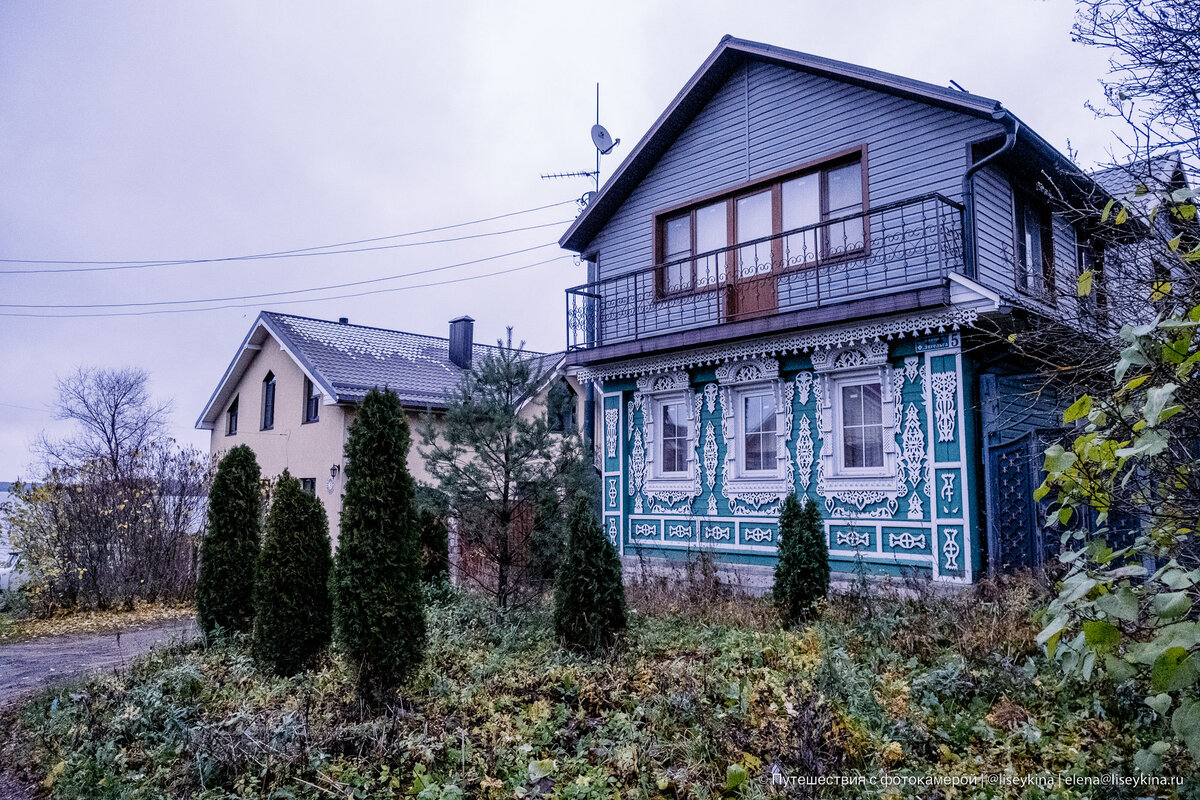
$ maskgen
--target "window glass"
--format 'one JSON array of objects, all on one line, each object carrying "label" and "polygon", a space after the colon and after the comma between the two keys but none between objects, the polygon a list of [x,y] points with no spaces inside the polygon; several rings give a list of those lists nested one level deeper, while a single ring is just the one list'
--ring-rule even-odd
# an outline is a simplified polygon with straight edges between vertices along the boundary
[{"label": "window glass", "polygon": [[227,435],[236,435],[238,427],[238,412],[239,398],[235,397],[227,412]]},{"label": "window glass", "polygon": [[311,381],[306,377],[304,382],[305,394],[305,399],[304,422],[315,422],[319,420],[320,395],[316,391]]},{"label": "window glass", "polygon": [[[820,221],[820,173],[811,173],[783,183],[782,188],[782,224],[784,231],[794,230],[817,225]],[[784,248],[785,263],[789,265],[797,265],[815,261],[817,256],[817,238],[819,231],[815,226],[813,229],[786,237]]]},{"label": "window glass", "polygon": [[883,466],[883,429],[881,388],[879,383],[842,386],[841,398],[843,447],[843,467],[848,468],[877,468]]},{"label": "window glass", "polygon": [[[736,226],[738,243],[772,235],[772,214],[771,191],[765,191],[746,197],[738,198],[736,202]],[[739,248],[739,277],[746,277],[771,272],[772,247],[770,241]]]},{"label": "window glass", "polygon": [[[831,170],[827,174],[828,191],[827,206],[827,219],[835,219],[860,213],[862,209],[862,186],[861,163],[857,161]],[[861,217],[855,218],[828,226],[827,234],[830,253],[834,255],[862,248],[864,243],[863,234],[863,223]]]},{"label": "window glass", "polygon": [[776,458],[777,439],[776,434],[776,411],[772,394],[745,396],[743,405],[744,439],[744,467],[746,471],[774,471],[777,465]]},{"label": "window glass", "polygon": [[662,428],[661,463],[660,469],[663,474],[686,472],[688,459],[689,443],[686,403],[670,403],[661,405]]},{"label": "window glass", "polygon": [[[698,254],[728,247],[727,203],[722,201],[696,209],[696,250]],[[697,260],[697,285],[703,287],[713,283],[725,281],[727,253],[721,253]]]},{"label": "window glass", "polygon": [[263,385],[263,399],[262,422],[261,427],[265,430],[273,428],[275,405],[275,395],[276,383],[273,373],[268,372]]},{"label": "window glass", "polygon": [[664,261],[668,263],[663,275],[664,291],[675,292],[691,288],[691,262],[687,261],[672,263],[691,254],[691,223],[690,214],[668,221],[666,225]]}]

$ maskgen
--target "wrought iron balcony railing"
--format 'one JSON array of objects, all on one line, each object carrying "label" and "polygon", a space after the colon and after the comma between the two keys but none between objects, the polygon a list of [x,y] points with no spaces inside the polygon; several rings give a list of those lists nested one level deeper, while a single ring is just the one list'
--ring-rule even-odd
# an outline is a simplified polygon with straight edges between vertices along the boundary
[{"label": "wrought iron balcony railing", "polygon": [[568,289],[566,295],[567,347],[576,350],[802,309],[813,308],[935,284],[963,266],[963,206],[939,194],[929,194],[852,215],[672,261]]}]

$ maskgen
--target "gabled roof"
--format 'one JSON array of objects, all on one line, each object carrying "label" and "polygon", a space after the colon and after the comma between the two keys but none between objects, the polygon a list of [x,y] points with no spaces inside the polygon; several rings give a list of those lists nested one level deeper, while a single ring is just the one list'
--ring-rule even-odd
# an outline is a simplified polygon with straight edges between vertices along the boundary
[{"label": "gabled roof", "polygon": [[759,60],[858,85],[984,118],[998,118],[1005,113],[998,101],[980,96],[864,67],[726,35],[706,60],[633,149],[614,174],[559,240],[561,247],[579,252],[583,249],[732,73],[747,60]]},{"label": "gabled roof", "polygon": [[[356,404],[373,388],[386,386],[395,391],[404,405],[420,408],[444,408],[446,392],[457,384],[464,370],[449,360],[449,340],[445,338],[264,311],[259,315],[196,423],[197,428],[212,429],[245,370],[268,336],[273,337],[321,391],[327,403]],[[542,369],[554,369],[562,360],[562,353],[546,354],[526,351]],[[472,356],[477,358],[496,347],[474,343]]]},{"label": "gabled roof", "polygon": [[1107,192],[1114,198],[1123,198],[1134,192],[1139,184],[1145,184],[1151,192],[1169,190],[1182,170],[1182,161],[1179,153],[1171,152],[1110,167],[1091,173],[1091,177]]}]

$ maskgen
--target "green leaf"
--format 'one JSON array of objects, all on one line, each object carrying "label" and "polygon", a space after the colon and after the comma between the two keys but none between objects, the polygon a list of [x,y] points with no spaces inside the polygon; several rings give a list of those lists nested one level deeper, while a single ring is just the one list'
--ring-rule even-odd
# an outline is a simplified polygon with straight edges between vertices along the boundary
[{"label": "green leaf", "polygon": [[1186,591],[1157,594],[1153,599],[1153,605],[1155,612],[1160,618],[1165,620],[1174,619],[1184,615],[1191,609],[1192,602]]},{"label": "green leaf", "polygon": [[1188,589],[1196,583],[1196,578],[1195,571],[1189,572],[1174,567],[1165,570],[1157,577],[1161,582],[1171,588],[1177,591],[1182,591]]},{"label": "green leaf", "polygon": [[1134,764],[1139,773],[1149,776],[1156,775],[1161,772],[1163,765],[1163,761],[1161,757],[1153,752],[1149,749],[1140,749],[1134,756]]},{"label": "green leaf", "polygon": [[1039,633],[1036,640],[1038,644],[1046,644],[1050,638],[1060,634],[1066,627],[1069,621],[1069,615],[1065,614],[1060,614],[1050,621],[1048,625]]},{"label": "green leaf", "polygon": [[1183,690],[1192,685],[1200,675],[1200,671],[1197,667],[1195,659],[1182,647],[1172,647],[1156,659],[1152,667],[1151,676],[1151,687],[1160,692]]},{"label": "green leaf", "polygon": [[1138,618],[1138,598],[1129,587],[1121,587],[1104,595],[1096,600],[1096,607],[1111,618],[1125,621],[1136,622]]},{"label": "green leaf", "polygon": [[1178,386],[1174,383],[1168,383],[1160,387],[1154,387],[1147,391],[1143,409],[1143,416],[1146,420],[1148,425],[1152,427],[1157,424],[1164,408],[1171,401]]},{"label": "green leaf", "polygon": [[1114,683],[1119,684],[1131,679],[1136,676],[1137,672],[1136,668],[1126,660],[1112,655],[1106,655],[1104,664],[1106,672]]},{"label": "green leaf", "polygon": [[1112,649],[1119,643],[1121,634],[1117,628],[1106,620],[1092,620],[1083,623],[1082,628],[1085,635],[1085,642],[1095,650],[1104,651]]},{"label": "green leaf", "polygon": [[1180,234],[1171,239],[1167,244],[1171,251],[1177,251],[1181,243],[1182,239],[1182,232]]},{"label": "green leaf", "polygon": [[1115,217],[1114,222],[1117,225],[1122,225],[1128,220],[1128,208],[1123,204]]},{"label": "green leaf", "polygon": [[1101,219],[1101,223],[1107,222],[1112,210],[1116,203],[1116,199],[1110,199],[1106,204],[1102,212]]},{"label": "green leaf", "polygon": [[1200,760],[1200,701],[1193,700],[1181,704],[1172,717],[1172,730],[1187,746],[1194,759]]},{"label": "green leaf", "polygon": [[1166,447],[1168,443],[1168,436],[1161,431],[1156,429],[1145,430],[1131,446],[1116,450],[1115,455],[1120,458],[1126,458],[1136,456],[1152,456],[1160,454]]},{"label": "green leaf", "polygon": [[1090,295],[1093,289],[1094,271],[1089,269],[1080,273],[1077,283],[1077,296],[1084,297]]},{"label": "green leaf", "polygon": [[1080,397],[1064,412],[1063,417],[1064,424],[1069,424],[1079,419],[1086,418],[1091,411],[1093,406],[1093,401],[1090,395],[1085,394]]},{"label": "green leaf", "polygon": [[744,784],[748,778],[748,773],[745,767],[740,764],[730,764],[727,768],[727,774],[725,790],[730,791]]},{"label": "green leaf", "polygon": [[1048,473],[1060,473],[1065,471],[1071,467],[1077,460],[1077,455],[1073,452],[1064,450],[1062,446],[1058,445],[1054,445],[1045,450],[1045,459],[1043,467],[1044,471]]},{"label": "green leaf", "polygon": [[1166,713],[1169,709],[1173,700],[1170,695],[1166,693],[1159,693],[1157,695],[1146,697],[1144,701],[1146,705],[1150,707],[1161,715]]},{"label": "green leaf", "polygon": [[529,762],[528,768],[529,782],[534,783],[553,774],[555,770],[555,763],[553,759],[542,759]]}]

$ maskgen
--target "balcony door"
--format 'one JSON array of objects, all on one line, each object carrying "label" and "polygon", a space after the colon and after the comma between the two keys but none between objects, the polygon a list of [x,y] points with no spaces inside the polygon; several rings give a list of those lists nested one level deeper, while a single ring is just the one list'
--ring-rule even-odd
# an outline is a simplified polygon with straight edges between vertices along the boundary
[{"label": "balcony door", "polygon": [[734,252],[736,260],[735,279],[729,305],[731,319],[742,320],[775,313],[778,304],[777,295],[776,267],[779,263],[779,241],[771,238],[775,230],[773,208],[774,187],[762,191],[736,198],[734,202],[734,225],[737,248]]}]

